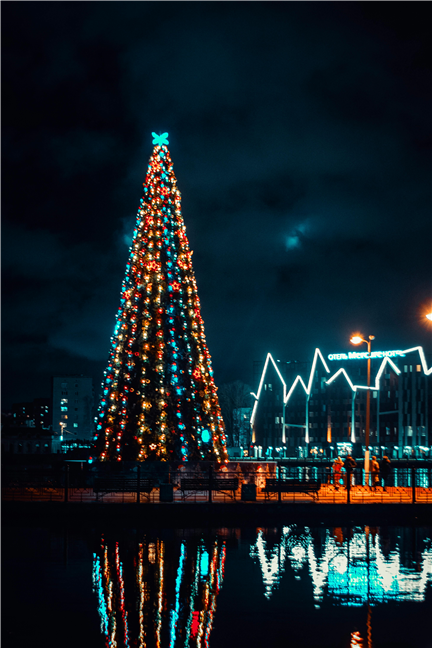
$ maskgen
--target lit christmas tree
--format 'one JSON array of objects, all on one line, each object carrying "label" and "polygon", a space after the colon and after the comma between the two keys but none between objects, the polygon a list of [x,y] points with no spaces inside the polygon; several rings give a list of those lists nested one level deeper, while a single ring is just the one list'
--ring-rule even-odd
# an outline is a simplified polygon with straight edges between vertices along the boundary
[{"label": "lit christmas tree", "polygon": [[153,133],[154,150],[150,159],[126,270],[107,369],[104,374],[103,393],[96,421],[95,447],[100,460],[187,460],[208,459],[222,461],[227,459],[224,428],[211,366],[211,359],[206,343],[190,249],[181,212],[181,199],[167,145],[167,132],[159,136]]}]

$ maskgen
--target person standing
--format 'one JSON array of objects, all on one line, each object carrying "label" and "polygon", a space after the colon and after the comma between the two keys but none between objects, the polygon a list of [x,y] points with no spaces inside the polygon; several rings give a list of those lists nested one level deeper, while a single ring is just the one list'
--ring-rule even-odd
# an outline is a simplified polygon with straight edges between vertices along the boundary
[{"label": "person standing", "polygon": [[357,463],[351,455],[349,454],[346,458],[344,463],[344,467],[346,471],[347,475],[347,488],[348,486],[349,485],[354,485],[354,481],[353,474],[354,469],[357,465]]},{"label": "person standing", "polygon": [[332,466],[333,472],[333,482],[336,490],[339,490],[340,483],[341,477],[341,471],[343,464],[342,459],[338,456]]},{"label": "person standing", "polygon": [[384,485],[384,490],[386,490],[386,488],[389,483],[390,476],[391,470],[391,462],[389,458],[385,455],[384,454],[380,467],[380,472]]},{"label": "person standing", "polygon": [[372,459],[371,466],[372,484],[371,486],[372,490],[376,490],[376,487],[379,486],[379,479],[380,467],[378,462],[376,456],[373,456]]}]

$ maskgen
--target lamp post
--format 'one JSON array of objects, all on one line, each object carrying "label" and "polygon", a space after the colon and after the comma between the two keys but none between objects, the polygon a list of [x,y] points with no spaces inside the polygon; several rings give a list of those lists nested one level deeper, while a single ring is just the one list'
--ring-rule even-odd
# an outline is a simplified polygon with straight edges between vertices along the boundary
[{"label": "lamp post", "polygon": [[365,430],[365,444],[366,448],[365,453],[365,460],[364,465],[365,471],[366,483],[369,484],[369,467],[370,463],[369,446],[370,424],[370,385],[371,363],[371,343],[376,337],[372,335],[369,335],[367,341],[357,334],[349,340],[353,344],[367,343],[368,349],[367,381],[366,419]]}]

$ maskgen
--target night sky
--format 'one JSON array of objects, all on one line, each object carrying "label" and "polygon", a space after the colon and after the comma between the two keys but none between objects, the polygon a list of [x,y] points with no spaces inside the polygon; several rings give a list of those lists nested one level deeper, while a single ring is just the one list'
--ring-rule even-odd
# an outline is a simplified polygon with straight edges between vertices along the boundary
[{"label": "night sky", "polygon": [[169,147],[182,199],[182,211],[191,248],[209,350],[213,360],[216,386],[239,379],[257,388],[252,379],[253,360],[264,360],[267,352],[282,360],[312,360],[315,346],[330,354],[348,350],[351,332],[376,335],[375,350],[401,349],[421,344],[432,353],[432,330],[424,318],[432,300],[431,97],[430,4],[425,2],[206,2],[3,2],[2,7],[2,372],[3,410],[16,402],[50,395],[50,376],[74,373],[93,375],[97,395],[107,359],[133,227],[152,146],[151,132],[169,132]]}]

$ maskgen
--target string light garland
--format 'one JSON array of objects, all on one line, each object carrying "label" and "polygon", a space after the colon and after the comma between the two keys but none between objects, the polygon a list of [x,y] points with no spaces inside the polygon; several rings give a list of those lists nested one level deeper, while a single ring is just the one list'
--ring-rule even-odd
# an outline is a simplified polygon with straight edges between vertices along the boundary
[{"label": "string light garland", "polygon": [[192,266],[192,256],[181,211],[181,199],[168,147],[168,132],[159,136],[152,132],[154,147],[148,166],[125,274],[107,368],[102,385],[102,395],[96,420],[95,451],[101,461],[140,460],[215,460],[219,462],[227,460],[226,439],[209,353],[206,342],[195,277]]}]

